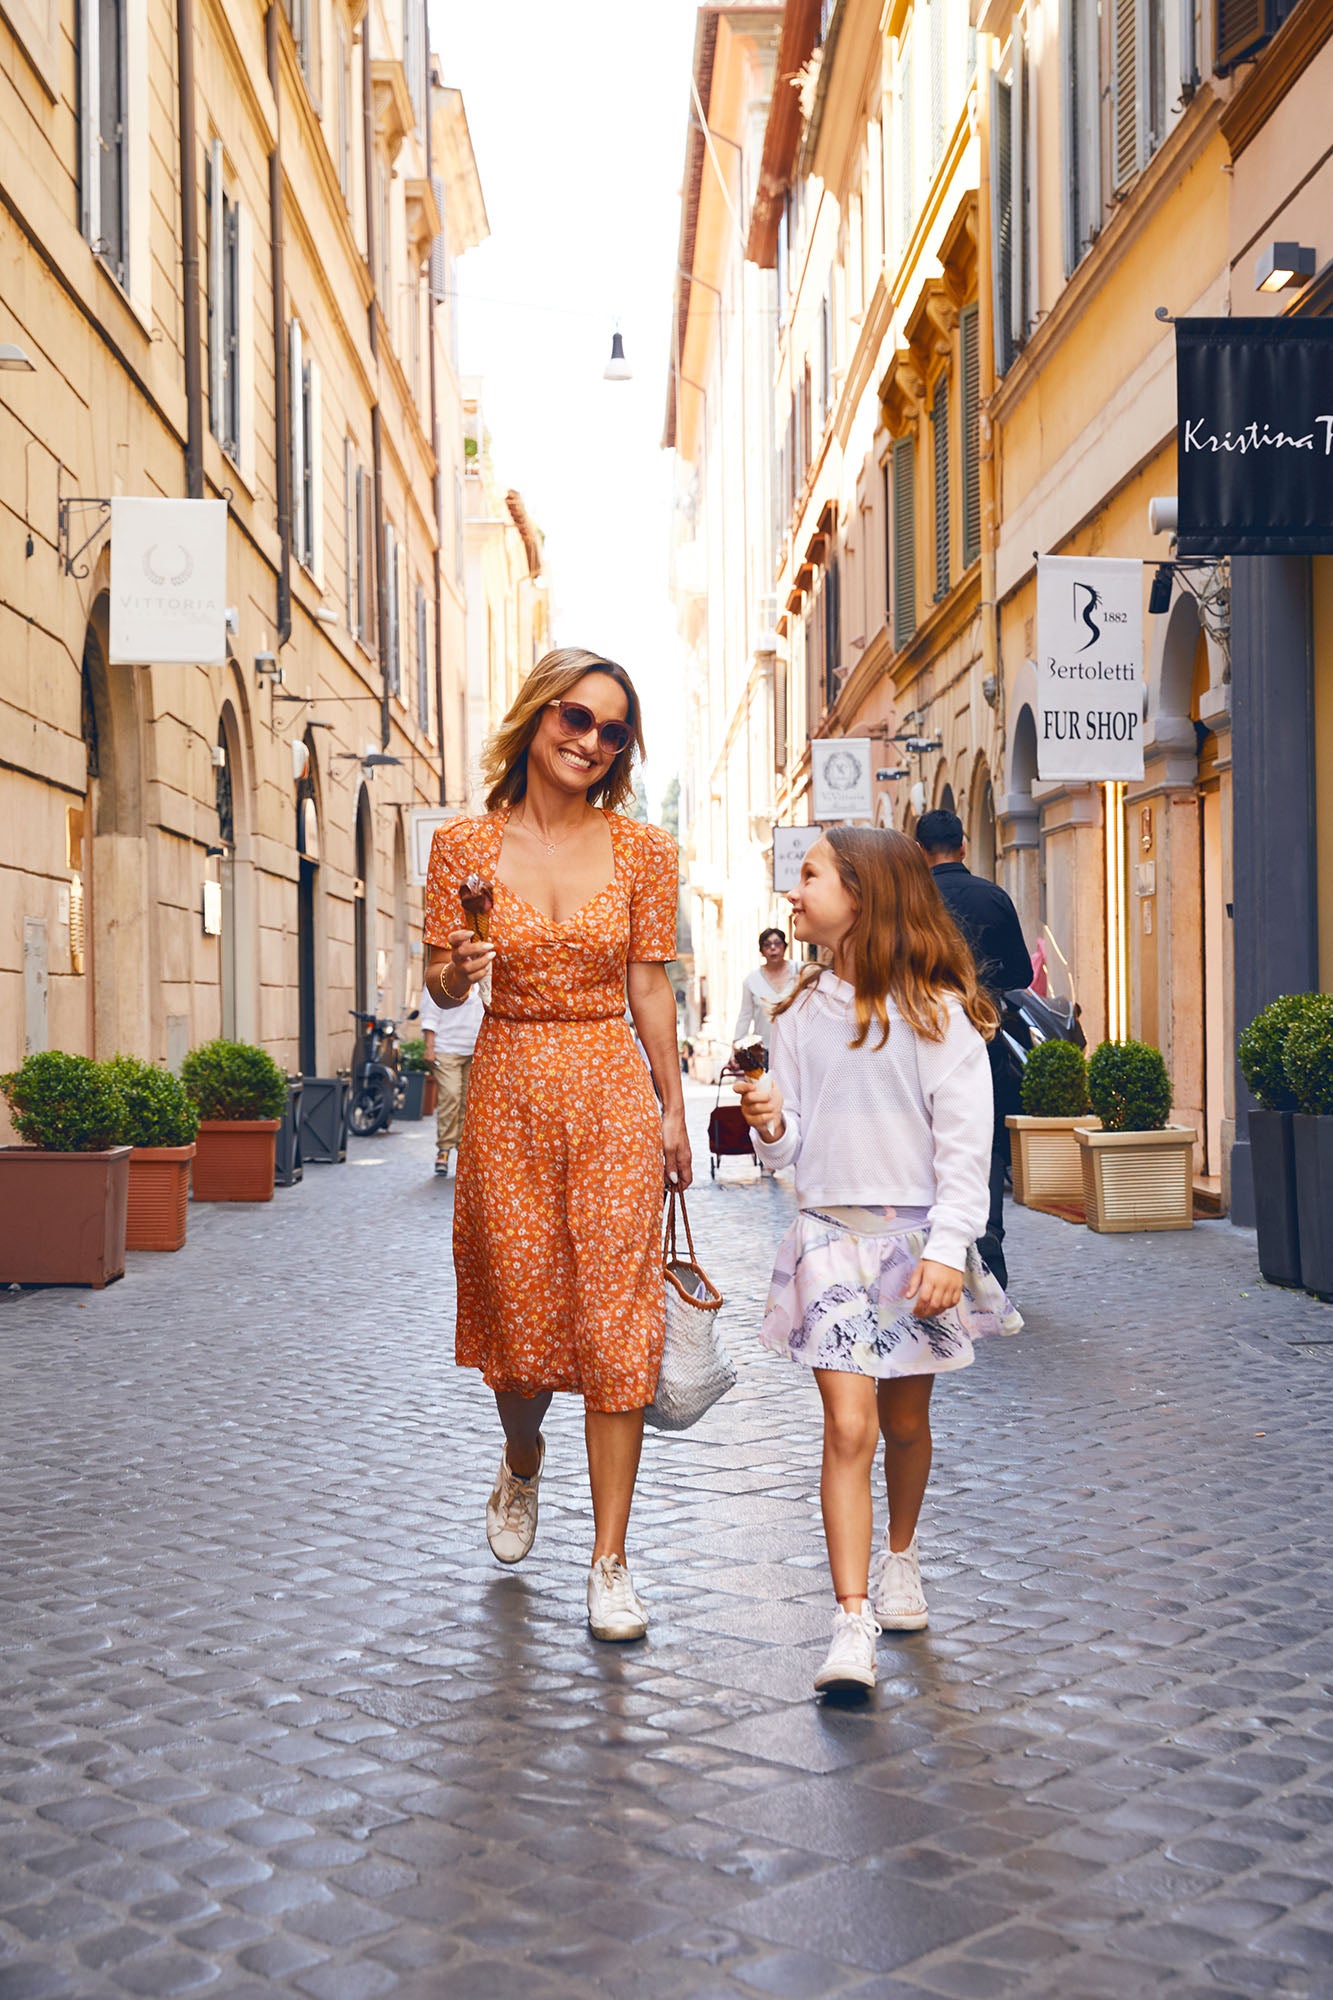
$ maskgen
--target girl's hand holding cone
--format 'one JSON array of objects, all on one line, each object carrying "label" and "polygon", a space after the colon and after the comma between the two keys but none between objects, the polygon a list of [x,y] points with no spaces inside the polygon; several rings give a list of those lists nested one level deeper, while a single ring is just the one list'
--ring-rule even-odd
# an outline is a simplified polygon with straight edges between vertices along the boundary
[{"label": "girl's hand holding cone", "polygon": [[740,1106],[747,1123],[758,1131],[764,1140],[771,1142],[781,1137],[785,1128],[782,1116],[783,1097],[769,1073],[751,1074],[742,1073],[733,1077],[732,1087],[740,1099]]}]

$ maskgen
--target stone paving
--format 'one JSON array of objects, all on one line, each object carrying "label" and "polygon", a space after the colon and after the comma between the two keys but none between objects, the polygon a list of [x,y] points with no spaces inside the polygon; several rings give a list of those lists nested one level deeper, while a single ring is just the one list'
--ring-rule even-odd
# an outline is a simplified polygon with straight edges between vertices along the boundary
[{"label": "stone paving", "polygon": [[703,1260],[725,1289],[741,1385],[692,1435],[648,1440],[631,1554],[655,1623],[643,1646],[600,1648],[582,1625],[588,1522],[577,1406],[554,1412],[537,1550],[519,1571],[497,1569],[481,1530],[498,1437],[484,1390],[450,1365],[449,1185],[430,1178],[431,1133],[410,1127],[368,1142],[261,1209],[196,1209],[180,1256],[132,1256],[127,1279],[104,1293],[0,1293],[0,1999],[174,1994],[428,2000],[814,2000],[814,1995],[1059,1997],[1333,1995],[1333,1645],[1328,1536],[1333,1310],[1260,1283],[1250,1238],[1214,1222],[1189,1234],[1108,1238],[1018,1211],[1009,1260],[1029,1328],[939,1387],[936,1473],[922,1530],[932,1629],[881,1641],[881,1689],[866,1708],[820,1709],[809,1694],[831,1610],[817,1512],[818,1406],[808,1378],[754,1349],[751,1334],[792,1189],[732,1165],[711,1185],[701,1138],[695,1219]]}]

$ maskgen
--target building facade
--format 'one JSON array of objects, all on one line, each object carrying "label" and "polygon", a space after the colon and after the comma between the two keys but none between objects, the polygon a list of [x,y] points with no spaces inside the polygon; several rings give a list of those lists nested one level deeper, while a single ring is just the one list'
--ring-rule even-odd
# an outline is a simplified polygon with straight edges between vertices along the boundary
[{"label": "building facade", "polygon": [[[462,396],[454,357],[452,263],[487,227],[460,96],[440,85],[428,46],[424,0],[305,0],[301,6],[131,0],[16,0],[0,20],[7,93],[0,119],[0,248],[5,270],[0,336],[20,352],[0,385],[0,486],[8,525],[0,562],[0,824],[0,1061],[7,1067],[31,1048],[138,1053],[176,1064],[189,1046],[218,1032],[263,1043],[286,1068],[328,1073],[350,1058],[353,1006],[402,1007],[414,990],[418,896],[408,882],[405,820],[413,805],[463,804]],[[108,635],[111,564],[106,503],[119,494],[227,501],[227,663],[168,667],[112,663]]]}]

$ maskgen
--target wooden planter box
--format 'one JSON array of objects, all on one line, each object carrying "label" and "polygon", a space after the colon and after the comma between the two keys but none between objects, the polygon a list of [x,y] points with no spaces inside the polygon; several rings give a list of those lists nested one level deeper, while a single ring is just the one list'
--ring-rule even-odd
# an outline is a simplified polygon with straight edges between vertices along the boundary
[{"label": "wooden planter box", "polygon": [[1075,1138],[1077,1130],[1100,1130],[1100,1120],[1094,1116],[1077,1119],[1012,1115],[1004,1120],[1010,1134],[1013,1195],[1017,1203],[1037,1207],[1047,1205],[1081,1209],[1084,1201],[1083,1158]]},{"label": "wooden planter box", "polygon": [[133,1147],[130,1155],[127,1218],[126,1249],[133,1250],[175,1252],[185,1245],[187,1231],[190,1165],[196,1154],[195,1144],[178,1147]]},{"label": "wooden planter box", "polygon": [[1161,1130],[1142,1132],[1077,1131],[1076,1142],[1082,1153],[1085,1217],[1089,1228],[1102,1233],[1180,1229],[1193,1227],[1193,1163],[1196,1138],[1194,1128],[1170,1126]]},{"label": "wooden planter box", "polygon": [[193,1170],[193,1200],[209,1202],[237,1201],[252,1202],[271,1201],[274,1197],[276,1140],[281,1121],[277,1119],[201,1121]]},{"label": "wooden planter box", "polygon": [[0,1148],[0,1282],[36,1285],[73,1284],[100,1288],[124,1275],[130,1148],[125,1146],[85,1153],[50,1152],[23,1146]]}]

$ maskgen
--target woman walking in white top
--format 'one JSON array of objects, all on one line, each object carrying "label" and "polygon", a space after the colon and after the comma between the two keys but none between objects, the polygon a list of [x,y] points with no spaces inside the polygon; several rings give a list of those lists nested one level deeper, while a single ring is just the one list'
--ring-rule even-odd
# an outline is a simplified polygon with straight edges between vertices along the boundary
[{"label": "woman walking in white top", "polygon": [[732,1041],[737,1043],[757,1033],[767,1046],[770,1036],[772,1015],[776,1006],[791,993],[798,976],[798,967],[787,958],[787,937],[777,926],[761,931],[758,942],[763,963],[745,977],[740,1008],[733,1031]]},{"label": "woman walking in white top", "polygon": [[[874,1687],[878,1631],[923,1629],[928,1622],[915,1534],[931,1465],[930,1398],[935,1375],[971,1364],[975,1338],[1018,1331],[1022,1321],[976,1253],[975,1240],[986,1226],[993,1105],[986,1042],[997,1026],[994,1008],[977,985],[973,963],[915,843],[896,831],[835,827],[809,849],[792,902],[796,938],[832,950],[832,968],[807,967],[792,995],[774,1010],[771,1074],[735,1083],[762,1162],[775,1169],[795,1163],[799,1213],[778,1254],[760,1341],[813,1370],[825,1410],[821,1502],[836,1604],[831,1649],[814,1682],[820,1692]],[[881,1433],[890,1521],[871,1599],[872,1470]]]}]

